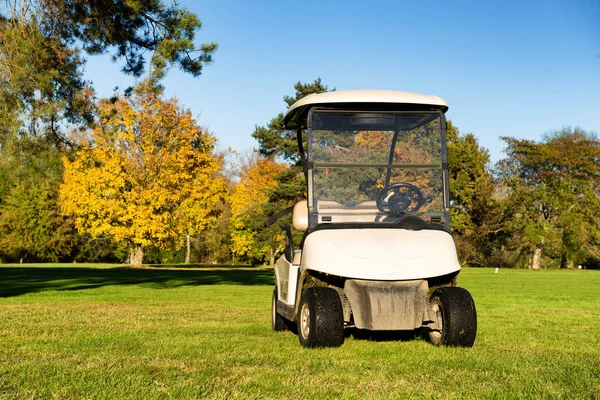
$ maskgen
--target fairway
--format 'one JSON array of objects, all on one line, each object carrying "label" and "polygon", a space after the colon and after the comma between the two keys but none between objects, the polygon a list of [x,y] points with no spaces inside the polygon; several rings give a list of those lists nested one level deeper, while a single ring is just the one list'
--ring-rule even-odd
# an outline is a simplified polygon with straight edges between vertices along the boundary
[{"label": "fairway", "polygon": [[477,269],[463,269],[458,283],[472,292],[477,308],[480,329],[473,349],[435,347],[418,338],[399,335],[371,338],[360,335],[348,337],[342,347],[317,350],[303,349],[293,333],[270,331],[270,310],[273,276],[271,268],[203,267],[180,269],[129,269],[105,265],[0,265],[0,399],[58,398],[62,399],[151,398],[335,398],[600,398],[600,271],[541,271]]}]

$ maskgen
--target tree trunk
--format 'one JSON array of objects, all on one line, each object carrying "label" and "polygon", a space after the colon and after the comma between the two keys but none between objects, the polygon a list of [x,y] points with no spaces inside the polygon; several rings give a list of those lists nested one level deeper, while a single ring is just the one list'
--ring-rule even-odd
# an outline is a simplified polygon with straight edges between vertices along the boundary
[{"label": "tree trunk", "polygon": [[275,264],[275,252],[273,248],[271,246],[270,251],[270,266],[274,266]]},{"label": "tree trunk", "polygon": [[144,252],[143,254],[143,246],[139,245],[137,245],[130,249],[130,257],[129,262],[132,267],[141,267],[142,265]]},{"label": "tree trunk", "polygon": [[535,248],[537,249],[535,249],[531,260],[530,269],[537,270],[541,269],[540,268],[541,257],[542,249],[538,247]]},{"label": "tree trunk", "polygon": [[186,249],[185,264],[189,264],[190,262],[191,241],[190,236],[189,234],[186,234]]}]

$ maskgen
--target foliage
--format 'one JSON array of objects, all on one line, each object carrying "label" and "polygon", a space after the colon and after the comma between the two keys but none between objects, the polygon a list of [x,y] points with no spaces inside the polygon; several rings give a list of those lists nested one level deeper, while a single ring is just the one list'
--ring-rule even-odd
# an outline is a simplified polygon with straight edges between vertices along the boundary
[{"label": "foliage", "polygon": [[64,181],[60,190],[61,203],[65,212],[73,216],[77,229],[95,236],[110,234],[116,241],[139,247],[153,245],[164,248],[181,245],[184,235],[193,235],[214,224],[217,217],[214,212],[214,206],[221,199],[225,189],[223,180],[216,175],[219,167],[218,161],[213,155],[214,137],[198,127],[189,110],[181,110],[175,99],[163,100],[149,84],[143,83],[133,97],[117,99],[114,103],[105,100],[99,105],[100,119],[93,133],[93,141],[80,149],[72,161],[64,157],[65,170]]},{"label": "foliage", "polygon": [[59,202],[58,189],[62,181],[63,167],[61,159],[64,150],[57,148],[42,138],[23,138],[0,148],[0,257],[6,261],[21,259],[25,262],[40,261],[120,261],[123,250],[108,236],[93,238],[88,235],[82,235],[76,231],[72,220],[62,215]]},{"label": "foliage", "polygon": [[197,31],[202,27],[202,23],[195,14],[175,3],[169,6],[158,0],[100,0],[92,2],[81,0],[36,0],[32,1],[8,0],[0,8],[0,15],[3,22],[10,25],[19,25],[23,28],[34,27],[47,39],[61,42],[63,46],[75,49],[80,46],[86,52],[93,55],[111,52],[114,61],[121,59],[125,61],[122,72],[139,77],[145,72],[146,52],[153,53],[150,60],[153,75],[158,77],[162,76],[168,66],[175,65],[194,76],[200,76],[204,64],[212,62],[212,55],[218,45],[214,43],[206,43],[197,48],[194,42]]},{"label": "foliage", "polygon": [[39,260],[59,261],[63,255],[70,253],[73,242],[72,225],[61,215],[56,196],[56,189],[52,183],[44,181],[31,182],[27,181],[15,185],[0,207],[0,231],[5,232],[0,238],[0,246],[3,252],[16,255],[22,260],[32,261]]},{"label": "foliage", "polygon": [[528,260],[530,267],[538,267],[541,254],[560,261],[561,268],[600,259],[599,245],[600,241],[600,140],[594,135],[578,129],[564,129],[546,136],[542,142],[536,142],[505,137],[507,157],[499,163],[499,172],[502,183],[509,191],[504,229],[510,233],[507,244]]},{"label": "foliage", "polygon": [[47,144],[44,140],[28,139],[0,148],[0,257],[9,260],[22,260],[26,261],[47,260],[55,261],[64,260],[70,253],[76,240],[72,222],[60,214],[57,190],[61,180],[62,166],[60,159],[61,151]]},{"label": "foliage", "polygon": [[[46,181],[28,160],[60,159],[60,153],[67,154],[79,136],[86,136],[85,129],[94,125],[96,113],[93,85],[82,78],[85,62],[84,54],[111,54],[114,61],[123,61],[122,72],[138,77],[150,69],[150,78],[156,86],[169,67],[176,66],[193,76],[199,76],[204,66],[211,62],[217,44],[211,43],[194,46],[195,37],[201,26],[197,16],[174,3],[170,7],[160,1],[116,0],[85,1],[81,0],[8,0],[0,3],[0,154],[3,173],[0,177],[0,239],[6,242],[0,256],[10,259],[19,258],[53,260],[71,257],[77,260],[115,259],[122,251],[109,236],[90,237],[73,231],[72,221],[58,214],[58,189],[62,168],[49,170],[55,175]],[[27,149],[27,157],[23,158],[23,149]],[[150,68],[145,67],[149,58]]]},{"label": "foliage", "polygon": [[264,225],[268,217],[265,213],[265,205],[269,200],[270,191],[278,184],[276,176],[285,170],[285,166],[270,159],[265,159],[256,155],[248,160],[248,164],[242,170],[241,180],[235,187],[230,199],[231,209],[231,249],[234,255],[252,260],[262,261],[268,258],[272,262],[275,254],[279,248],[282,239],[281,230],[275,232],[271,229],[265,228]]},{"label": "foliage", "polygon": [[224,196],[215,206],[214,210],[219,217],[215,224],[206,228],[203,232],[191,238],[191,256],[192,262],[213,263],[233,262],[233,255],[231,251],[232,242],[231,244],[230,226],[232,213],[231,209],[230,196],[234,189],[240,175],[239,171],[235,171],[238,154],[234,149],[230,148],[225,151],[220,151],[216,153],[220,163],[220,168],[218,172],[219,177],[224,181],[226,186]]},{"label": "foliage", "polygon": [[56,37],[69,44],[77,42],[81,44],[83,49],[90,54],[104,54],[113,49],[112,60],[125,59],[122,72],[140,77],[145,69],[145,52],[153,52],[150,60],[152,76],[161,77],[168,66],[175,65],[185,72],[195,76],[199,76],[205,64],[212,62],[212,54],[216,49],[216,43],[203,44],[198,49],[194,43],[196,32],[201,28],[202,24],[196,15],[174,3],[170,7],[157,0],[99,0],[92,2],[81,0],[37,0],[35,17],[47,36]]},{"label": "foliage", "polygon": [[221,201],[216,205],[216,209],[220,216],[217,221],[215,226],[209,227],[199,235],[198,234],[192,242],[192,253],[196,262],[209,263],[217,263],[230,262],[233,260],[231,251],[232,243],[229,229],[231,221],[231,205],[226,201]]},{"label": "foliage", "polygon": [[69,257],[74,263],[81,262],[97,262],[122,263],[130,253],[125,243],[116,243],[110,235],[101,235],[93,238],[90,234],[80,234],[75,228],[75,241]]},{"label": "foliage", "polygon": [[[281,157],[291,165],[275,177],[277,184],[269,191],[269,199],[262,209],[264,214],[256,217],[255,229],[265,238],[281,237],[285,218],[269,228],[260,225],[270,216],[306,198],[306,183],[298,150],[297,132],[285,130],[283,125],[284,113],[280,113],[271,120],[267,126],[257,126],[252,135],[259,143],[259,153],[264,156],[274,158]],[[297,101],[311,94],[323,93],[329,91],[328,87],[322,84],[321,79],[317,78],[311,83],[297,82],[294,86],[295,92],[294,96],[284,96],[283,100],[288,108]],[[299,243],[301,233],[293,231],[294,243]],[[304,149],[307,144],[304,140]]]},{"label": "foliage", "polygon": [[82,78],[82,62],[78,50],[69,48],[58,39],[45,37],[36,23],[20,20],[0,20],[0,122],[0,144],[5,144],[10,140],[25,136],[44,137],[51,143],[68,143],[61,121],[79,126],[83,126],[93,121],[93,92]]},{"label": "foliage", "polygon": [[[257,126],[252,135],[259,143],[259,153],[267,157],[280,156],[292,164],[297,164],[300,160],[298,149],[297,137],[295,131],[289,131],[284,128],[284,113],[280,113],[272,119],[266,127],[262,126]],[[321,79],[317,78],[311,83],[304,84],[299,81],[294,86],[295,91],[295,96],[284,96],[284,100],[288,108],[297,101],[311,94],[327,92],[329,88],[321,83]]]},{"label": "foliage", "polygon": [[[22,136],[24,130],[48,136],[54,141],[69,142],[64,131],[65,123],[86,126],[93,122],[93,89],[82,79],[85,62],[80,49],[90,54],[104,54],[113,50],[112,60],[124,59],[123,72],[139,77],[145,72],[146,53],[151,52],[151,79],[160,79],[172,64],[193,76],[199,76],[204,65],[211,63],[216,43],[203,44],[197,49],[193,42],[201,24],[196,15],[175,4],[169,7],[157,0],[140,1],[136,0],[121,1],[103,0],[91,2],[80,0],[40,0],[32,1],[10,0],[0,5],[0,100],[1,144],[16,128]],[[17,127],[11,119],[16,117],[22,124]]]},{"label": "foliage", "polygon": [[457,243],[457,249],[461,263],[473,265],[485,265],[492,250],[490,244],[495,238],[502,217],[499,211],[499,206],[493,195],[495,187],[489,164],[489,154],[487,150],[480,146],[475,136],[471,133],[461,135],[458,128],[448,121],[447,126],[447,142],[449,179],[450,183],[449,191],[451,203],[451,224],[453,235]]}]

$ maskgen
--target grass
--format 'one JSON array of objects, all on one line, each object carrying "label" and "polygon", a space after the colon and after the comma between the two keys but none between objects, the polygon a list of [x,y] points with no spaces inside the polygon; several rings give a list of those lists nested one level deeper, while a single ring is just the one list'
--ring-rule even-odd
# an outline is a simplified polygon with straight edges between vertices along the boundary
[{"label": "grass", "polygon": [[401,337],[372,340],[349,337],[341,348],[314,350],[300,348],[296,335],[270,331],[270,299],[273,282],[271,269],[238,267],[171,269],[131,269],[79,264],[73,265],[0,265],[0,398],[74,398],[282,398],[293,399],[342,397],[347,398],[600,398],[600,271],[540,271],[464,269],[458,282],[472,292],[478,310],[479,332],[473,349],[435,348],[421,339]]}]

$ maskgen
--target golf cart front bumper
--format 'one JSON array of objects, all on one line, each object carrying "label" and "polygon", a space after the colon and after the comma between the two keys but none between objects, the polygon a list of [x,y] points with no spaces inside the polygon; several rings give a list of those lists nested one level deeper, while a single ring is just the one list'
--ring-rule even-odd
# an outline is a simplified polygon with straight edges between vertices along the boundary
[{"label": "golf cart front bumper", "polygon": [[413,330],[430,323],[434,320],[429,303],[429,287],[427,281],[422,280],[399,282],[354,280],[346,280],[344,288],[344,293],[351,306],[355,326],[360,329],[377,330]]}]

